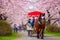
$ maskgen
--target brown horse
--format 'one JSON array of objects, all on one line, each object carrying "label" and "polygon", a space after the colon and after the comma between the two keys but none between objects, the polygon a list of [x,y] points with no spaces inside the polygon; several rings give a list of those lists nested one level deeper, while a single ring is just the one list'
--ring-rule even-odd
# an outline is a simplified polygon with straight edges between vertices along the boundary
[{"label": "brown horse", "polygon": [[[37,38],[41,37],[42,40],[44,38],[44,34],[45,24],[45,22],[46,24],[45,19],[41,19],[40,21],[36,20],[35,24],[34,24],[36,32],[37,32]],[[38,23],[41,22],[41,25]]]}]

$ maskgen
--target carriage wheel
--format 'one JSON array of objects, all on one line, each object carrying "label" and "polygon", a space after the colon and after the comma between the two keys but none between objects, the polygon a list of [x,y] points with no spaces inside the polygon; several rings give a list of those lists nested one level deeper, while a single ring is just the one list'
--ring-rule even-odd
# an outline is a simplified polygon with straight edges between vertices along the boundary
[{"label": "carriage wheel", "polygon": [[30,31],[32,30],[28,31],[28,36],[32,36],[32,31]]},{"label": "carriage wheel", "polygon": [[32,29],[30,32],[30,36],[32,36]]}]

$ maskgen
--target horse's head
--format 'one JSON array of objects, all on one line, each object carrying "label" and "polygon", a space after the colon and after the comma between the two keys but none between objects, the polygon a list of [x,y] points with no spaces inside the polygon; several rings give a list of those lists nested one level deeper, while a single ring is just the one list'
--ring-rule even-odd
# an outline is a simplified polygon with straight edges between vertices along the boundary
[{"label": "horse's head", "polygon": [[38,20],[42,25],[45,25],[45,16],[41,16]]},{"label": "horse's head", "polygon": [[46,21],[45,22],[45,18],[46,17],[42,16],[40,22],[41,20],[41,24],[44,25],[45,25]]}]

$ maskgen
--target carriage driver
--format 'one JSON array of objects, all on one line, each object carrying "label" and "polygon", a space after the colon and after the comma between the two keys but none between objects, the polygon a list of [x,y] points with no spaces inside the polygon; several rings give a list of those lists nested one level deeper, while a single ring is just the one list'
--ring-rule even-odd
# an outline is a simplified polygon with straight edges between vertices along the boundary
[{"label": "carriage driver", "polygon": [[31,25],[33,29],[34,27],[35,17],[33,15],[32,20],[32,24]]}]

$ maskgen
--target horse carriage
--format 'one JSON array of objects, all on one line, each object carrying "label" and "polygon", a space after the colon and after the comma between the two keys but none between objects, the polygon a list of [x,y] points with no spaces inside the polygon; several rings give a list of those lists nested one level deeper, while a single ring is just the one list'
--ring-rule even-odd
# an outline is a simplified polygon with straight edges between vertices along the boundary
[{"label": "horse carriage", "polygon": [[[31,25],[28,30],[29,30],[28,33],[29,36],[32,36],[32,34],[37,34],[37,38],[39,38],[43,39],[44,37],[44,33],[45,25],[46,21],[45,23],[45,17],[44,16],[46,15],[41,13],[38,18],[38,19],[35,20],[34,24],[34,28],[31,28]],[[28,24],[27,28],[29,26]]]}]

